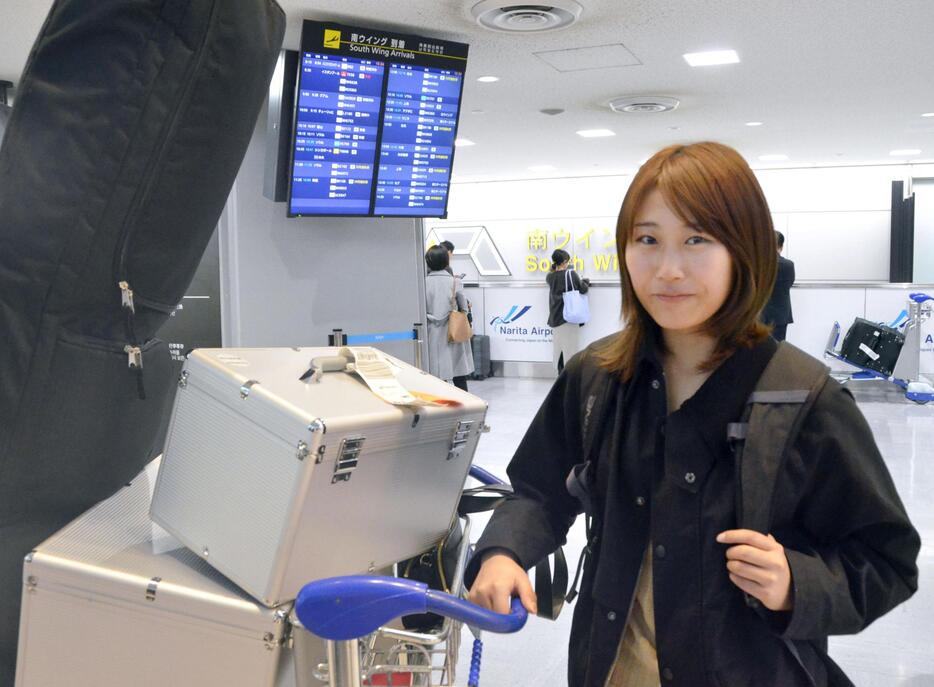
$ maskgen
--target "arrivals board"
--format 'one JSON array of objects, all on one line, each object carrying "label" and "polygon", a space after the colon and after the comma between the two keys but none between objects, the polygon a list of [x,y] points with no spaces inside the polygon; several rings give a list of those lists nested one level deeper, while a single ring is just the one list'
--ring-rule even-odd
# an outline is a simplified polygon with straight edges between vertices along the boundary
[{"label": "arrivals board", "polygon": [[468,46],[441,40],[305,20],[303,28],[292,145],[289,204],[289,215],[445,217],[446,213]]}]

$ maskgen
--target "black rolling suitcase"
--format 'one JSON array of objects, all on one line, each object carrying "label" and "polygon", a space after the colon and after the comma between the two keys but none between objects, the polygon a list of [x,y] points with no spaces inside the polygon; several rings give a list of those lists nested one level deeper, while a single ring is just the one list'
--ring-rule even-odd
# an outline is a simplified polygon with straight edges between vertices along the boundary
[{"label": "black rolling suitcase", "polygon": [[490,357],[490,337],[487,335],[474,335],[471,339],[471,344],[474,362],[474,371],[471,376],[471,379],[478,380],[482,380],[492,376],[492,363]]},{"label": "black rolling suitcase", "polygon": [[0,149],[0,330],[5,336],[0,351],[0,687],[12,686],[24,556],[44,539],[131,479],[157,453],[177,379],[167,346],[155,334],[184,295],[216,225],[251,138],[286,27],[284,14],[274,0],[55,0],[30,54]]},{"label": "black rolling suitcase", "polygon": [[846,333],[841,348],[841,355],[847,360],[859,366],[873,370],[887,376],[892,374],[905,339],[904,334],[893,328],[860,318],[856,318],[853,324]]}]

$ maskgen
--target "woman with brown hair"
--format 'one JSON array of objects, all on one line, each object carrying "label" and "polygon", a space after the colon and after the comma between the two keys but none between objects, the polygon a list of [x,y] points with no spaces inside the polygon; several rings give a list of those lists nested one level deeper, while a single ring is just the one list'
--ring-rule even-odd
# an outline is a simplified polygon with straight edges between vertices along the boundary
[{"label": "woman with brown hair", "polygon": [[[776,342],[758,319],[775,279],[775,240],[768,206],[753,172],[735,150],[714,142],[664,148],[641,167],[625,196],[617,227],[625,328],[574,356],[554,385],[508,467],[515,494],[495,511],[467,571],[471,599],[496,611],[507,611],[510,596],[519,596],[531,612],[537,604],[525,571],[564,543],[568,528],[583,509],[589,517],[587,556],[571,631],[568,677],[571,687],[656,687],[660,684],[690,687],[819,687],[852,684],[827,654],[827,635],[857,632],[916,591],[919,536],[910,523],[867,424],[850,395],[805,353]],[[776,420],[740,424],[753,392],[786,361],[816,371],[818,381],[793,431]],[[770,432],[743,438],[761,448],[745,456],[735,450],[738,426]],[[762,446],[777,446],[781,460],[773,474],[750,462],[762,458]],[[751,512],[768,511],[768,525],[759,530],[741,526]],[[743,504],[748,493],[769,495]]]}]

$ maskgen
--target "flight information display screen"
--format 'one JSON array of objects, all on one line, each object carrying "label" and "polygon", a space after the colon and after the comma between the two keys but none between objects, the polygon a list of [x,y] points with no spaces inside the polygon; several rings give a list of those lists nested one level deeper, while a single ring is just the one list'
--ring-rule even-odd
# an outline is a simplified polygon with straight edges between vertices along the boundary
[{"label": "flight information display screen", "polygon": [[440,40],[306,20],[303,30],[295,111],[289,201],[289,216],[314,215],[444,217],[446,213],[468,46]]},{"label": "flight information display screen", "polygon": [[463,75],[453,71],[403,65],[390,65],[376,191],[375,215],[390,215],[442,216],[446,209]]}]

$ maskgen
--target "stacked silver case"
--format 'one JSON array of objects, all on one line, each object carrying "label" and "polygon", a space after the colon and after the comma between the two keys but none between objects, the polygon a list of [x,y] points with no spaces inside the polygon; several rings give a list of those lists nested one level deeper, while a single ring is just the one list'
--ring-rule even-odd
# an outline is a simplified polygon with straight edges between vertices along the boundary
[{"label": "stacked silver case", "polygon": [[453,405],[414,407],[394,406],[375,395],[359,376],[340,370],[307,377],[312,359],[334,359],[337,348],[251,349],[198,349],[189,356],[182,375],[151,510],[152,519],[263,604],[273,607],[293,599],[304,584],[318,578],[371,571],[427,550],[443,536],[451,522],[485,418],[486,403],[394,358],[385,358],[405,388],[451,400]]},{"label": "stacked silver case", "polygon": [[39,546],[26,560],[15,687],[233,687],[290,687],[295,684],[290,652],[282,648],[288,634],[288,606],[274,610],[257,603],[149,520],[148,511],[155,463],[129,485],[95,507]]},{"label": "stacked silver case", "polygon": [[[303,379],[313,358],[335,358],[337,348],[267,349],[196,350],[189,357],[181,376],[164,455],[130,484],[40,545],[26,560],[15,687],[298,687],[321,684],[307,674],[295,675],[288,618],[292,600],[305,582],[327,576],[370,572],[430,549],[448,530],[486,416],[486,403],[394,358],[386,359],[405,388],[449,400],[448,406],[398,407],[381,400],[355,375],[341,370]],[[308,636],[305,645],[325,659],[325,642]]]}]

